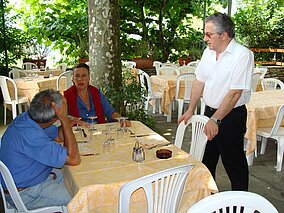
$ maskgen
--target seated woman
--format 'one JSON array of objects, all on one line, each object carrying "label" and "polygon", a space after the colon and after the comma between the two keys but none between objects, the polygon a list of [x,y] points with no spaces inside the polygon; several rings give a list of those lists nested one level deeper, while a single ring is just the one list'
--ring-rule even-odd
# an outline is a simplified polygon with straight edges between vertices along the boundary
[{"label": "seated woman", "polygon": [[[116,120],[116,118],[121,117],[121,115],[115,111],[116,110],[112,107],[107,99],[100,90],[93,86],[89,84],[90,78],[89,65],[82,63],[75,66],[73,72],[73,76],[72,81],[75,84],[65,91],[64,90],[64,95],[66,98],[68,107],[68,111],[69,115],[79,118],[87,122],[92,122],[89,118],[91,116],[97,116],[97,123],[106,123],[105,117],[109,123],[110,122]],[[130,126],[130,122],[127,122],[126,126]]]}]

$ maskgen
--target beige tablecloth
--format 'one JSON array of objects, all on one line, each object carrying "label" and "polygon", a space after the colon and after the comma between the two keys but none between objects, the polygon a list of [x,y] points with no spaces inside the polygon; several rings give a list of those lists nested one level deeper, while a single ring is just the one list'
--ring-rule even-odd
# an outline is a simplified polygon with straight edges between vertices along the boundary
[{"label": "beige tablecloth", "polygon": [[[106,138],[101,134],[108,124],[96,125],[98,129],[98,135],[93,135],[89,143],[79,143],[81,152],[92,153],[95,155],[81,156],[82,161],[79,166],[64,166],[63,172],[66,186],[73,198],[67,206],[69,212],[109,212],[117,212],[119,190],[121,186],[130,181],[146,175],[154,173],[168,168],[191,163],[196,165],[189,175],[179,212],[187,212],[188,208],[201,199],[209,195],[218,191],[216,184],[207,168],[201,163],[195,160],[188,154],[173,145],[168,146],[165,148],[172,150],[173,154],[172,158],[168,159],[160,159],[156,158],[155,151],[160,148],[145,149],[146,160],[142,163],[137,163],[132,160],[132,149],[136,141],[135,137],[127,136],[118,137],[115,142],[108,147],[102,146],[102,141]],[[145,204],[145,196],[141,189],[133,193],[130,207],[132,212],[146,212]],[[131,132],[142,134],[149,134],[156,135],[153,131],[141,123],[136,121],[132,121]],[[138,140],[144,140],[140,136]]]},{"label": "beige tablecloth", "polygon": [[161,92],[163,93],[162,102],[162,111],[166,114],[168,114],[168,105],[172,103],[172,102],[175,98],[176,88],[176,80],[178,76],[176,75],[166,76],[168,75],[152,75],[150,78],[151,83],[153,91],[157,92]]},{"label": "beige tablecloth", "polygon": [[[17,86],[18,90],[18,96],[28,97],[30,101],[31,101],[34,96],[34,95],[40,91],[47,89],[52,89],[56,90],[56,82],[58,77],[56,75],[55,77],[43,78],[43,76],[39,76],[38,78],[30,77],[15,79],[14,80]],[[65,78],[62,78],[60,81],[60,89],[61,93],[64,89],[65,87]],[[11,92],[11,84],[9,84],[9,89]],[[12,97],[14,97],[14,94],[11,94]]]},{"label": "beige tablecloth", "polygon": [[50,76],[51,72],[54,76],[59,76],[63,71],[59,69],[50,69],[48,70],[43,71],[37,70],[23,70],[27,73],[28,73],[29,76],[37,74],[41,76]]},{"label": "beige tablecloth", "polygon": [[256,135],[256,131],[258,127],[272,127],[274,123],[279,107],[284,103],[284,91],[278,90],[274,90],[272,91],[264,91],[252,93],[249,103],[246,105],[248,113],[247,122],[247,131],[245,136],[248,140],[247,154],[254,152],[256,145],[257,136]]}]

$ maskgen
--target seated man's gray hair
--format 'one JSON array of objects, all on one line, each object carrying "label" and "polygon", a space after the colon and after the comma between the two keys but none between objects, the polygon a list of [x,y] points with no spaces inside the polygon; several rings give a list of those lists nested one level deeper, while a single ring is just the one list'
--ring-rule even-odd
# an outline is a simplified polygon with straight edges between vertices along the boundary
[{"label": "seated man's gray hair", "polygon": [[56,91],[52,89],[46,89],[48,90],[41,91],[36,94],[33,99],[30,105],[28,112],[30,116],[35,122],[40,123],[47,123],[51,121],[56,115],[54,110],[52,106],[52,102],[53,102],[59,107],[61,107],[62,103],[62,94],[58,91]]}]

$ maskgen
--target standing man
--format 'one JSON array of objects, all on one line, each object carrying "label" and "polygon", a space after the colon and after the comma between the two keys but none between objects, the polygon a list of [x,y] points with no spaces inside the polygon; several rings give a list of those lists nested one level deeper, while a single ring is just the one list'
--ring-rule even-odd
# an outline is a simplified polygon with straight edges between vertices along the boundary
[{"label": "standing man", "polygon": [[246,126],[247,112],[245,104],[249,102],[251,82],[254,65],[254,60],[253,53],[249,50],[235,41],[234,23],[227,14],[217,13],[206,19],[204,39],[207,43],[208,47],[204,52],[200,62],[196,70],[196,78],[192,89],[190,106],[184,115],[180,118],[179,122],[185,121],[186,122],[190,119],[202,95],[206,105],[205,113],[210,119],[205,126],[204,130],[208,140],[203,158],[203,162],[210,171],[214,178],[217,164],[220,156],[223,164],[230,179],[232,190],[240,190],[247,191],[249,182],[248,167],[245,154],[243,141],[246,130]]},{"label": "standing man", "polygon": [[[42,207],[66,205],[72,199],[64,186],[62,172],[57,168],[62,168],[64,164],[74,166],[78,165],[81,161],[75,137],[68,119],[67,106],[65,98],[57,91],[49,89],[40,92],[36,94],[32,101],[28,112],[22,113],[14,119],[5,132],[2,138],[0,152],[0,160],[7,166],[11,173],[15,182],[16,186],[23,201],[28,209],[33,209]],[[3,184],[4,191],[6,195],[7,201],[13,205],[9,192],[5,188]],[[60,127],[53,125],[58,119],[61,123]],[[63,141],[63,146],[58,143]]]}]

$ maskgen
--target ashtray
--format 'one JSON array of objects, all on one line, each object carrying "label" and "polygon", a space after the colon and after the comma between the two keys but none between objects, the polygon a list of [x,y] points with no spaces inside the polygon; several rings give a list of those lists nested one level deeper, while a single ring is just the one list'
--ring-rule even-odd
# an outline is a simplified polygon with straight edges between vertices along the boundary
[{"label": "ashtray", "polygon": [[156,151],[156,154],[157,158],[164,159],[171,158],[172,156],[172,151],[167,149],[160,149]]}]

